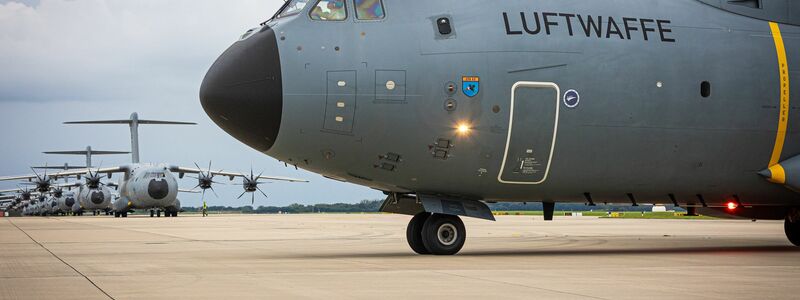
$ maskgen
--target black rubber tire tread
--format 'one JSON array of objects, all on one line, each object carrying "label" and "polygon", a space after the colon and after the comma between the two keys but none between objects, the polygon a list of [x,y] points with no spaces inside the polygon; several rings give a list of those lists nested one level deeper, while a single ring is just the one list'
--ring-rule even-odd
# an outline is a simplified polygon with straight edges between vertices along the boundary
[{"label": "black rubber tire tread", "polygon": [[409,245],[413,251],[419,254],[425,255],[430,253],[425,246],[422,237],[422,229],[426,220],[432,215],[427,212],[423,212],[417,214],[409,221],[406,234],[407,240]]},{"label": "black rubber tire tread", "polygon": [[[453,255],[459,252],[465,243],[466,237],[466,232],[465,227],[462,221],[458,216],[439,214],[432,214],[425,222],[422,231],[422,237],[425,247],[431,254],[438,255]],[[458,234],[456,242],[453,245],[447,246],[439,242],[437,234],[438,228],[445,223],[450,223],[455,226]]]},{"label": "black rubber tire tread", "polygon": [[789,218],[786,218],[784,227],[786,235],[790,242],[796,246],[800,246],[800,222],[790,222]]}]

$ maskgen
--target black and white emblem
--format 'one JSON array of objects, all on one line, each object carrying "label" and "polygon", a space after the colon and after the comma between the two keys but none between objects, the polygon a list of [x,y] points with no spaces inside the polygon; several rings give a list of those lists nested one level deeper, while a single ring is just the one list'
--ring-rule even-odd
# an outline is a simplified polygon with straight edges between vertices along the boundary
[{"label": "black and white emblem", "polygon": [[580,101],[580,97],[579,93],[575,90],[568,90],[564,95],[564,104],[569,108],[573,108],[577,107]]}]

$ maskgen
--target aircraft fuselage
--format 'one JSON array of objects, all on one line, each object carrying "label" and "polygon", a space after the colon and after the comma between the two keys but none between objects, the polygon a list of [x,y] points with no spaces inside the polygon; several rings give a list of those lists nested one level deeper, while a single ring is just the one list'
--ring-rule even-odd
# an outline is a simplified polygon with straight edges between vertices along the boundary
[{"label": "aircraft fuselage", "polygon": [[384,1],[385,18],[375,21],[359,21],[348,0],[346,21],[314,21],[309,14],[313,1],[298,15],[272,20],[244,36],[224,53],[210,70],[201,89],[201,100],[209,116],[228,133],[254,148],[280,160],[323,175],[389,192],[447,195],[486,201],[586,202],[589,195],[596,203],[671,203],[720,207],[731,200],[743,205],[800,205],[797,193],[763,179],[758,172],[800,153],[800,123],[789,121],[800,118],[789,99],[800,99],[799,72],[800,27],[732,13],[697,1],[534,1],[472,2],[461,6],[448,2]]}]

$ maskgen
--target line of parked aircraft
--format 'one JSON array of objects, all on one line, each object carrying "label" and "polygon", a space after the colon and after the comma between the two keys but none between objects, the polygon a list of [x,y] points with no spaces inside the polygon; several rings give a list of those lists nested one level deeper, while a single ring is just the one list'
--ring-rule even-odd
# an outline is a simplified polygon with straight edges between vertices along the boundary
[{"label": "line of parked aircraft", "polygon": [[[239,198],[250,192],[252,204],[257,191],[267,196],[259,187],[262,181],[308,182],[302,179],[271,176],[249,174],[211,170],[211,162],[205,170],[195,164],[195,168],[185,167],[164,163],[143,163],[139,161],[138,126],[146,124],[171,125],[195,125],[195,123],[151,120],[140,120],[137,113],[133,113],[129,119],[115,120],[68,122],[64,124],[122,124],[129,125],[131,132],[131,151],[103,151],[93,150],[89,145],[85,150],[75,151],[51,151],[44,154],[77,155],[84,155],[86,159],[86,166],[36,166],[31,168],[32,174],[14,176],[0,177],[0,181],[20,181],[18,188],[0,191],[0,209],[8,211],[16,211],[24,215],[34,216],[61,215],[82,215],[90,212],[94,215],[113,215],[117,217],[125,217],[135,209],[149,211],[151,217],[177,217],[182,207],[177,193],[203,193],[210,188],[213,192],[214,176],[226,177],[232,181],[236,178],[242,178],[243,192]],[[110,167],[93,167],[92,162],[93,155],[112,155],[115,154],[132,154],[132,163]],[[182,178],[187,174],[193,174],[198,183],[193,189],[179,189],[177,178]],[[111,181],[114,174],[120,174],[118,182]]]}]

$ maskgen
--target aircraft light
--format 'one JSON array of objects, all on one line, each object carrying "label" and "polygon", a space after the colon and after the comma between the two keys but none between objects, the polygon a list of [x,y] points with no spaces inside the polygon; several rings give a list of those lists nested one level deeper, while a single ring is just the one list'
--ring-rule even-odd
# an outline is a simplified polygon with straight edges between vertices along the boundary
[{"label": "aircraft light", "polygon": [[456,130],[459,135],[468,135],[471,131],[472,129],[470,125],[466,123],[461,123],[457,125]]},{"label": "aircraft light", "polygon": [[738,204],[736,202],[730,201],[726,204],[726,208],[731,211],[736,210],[738,208]]}]

